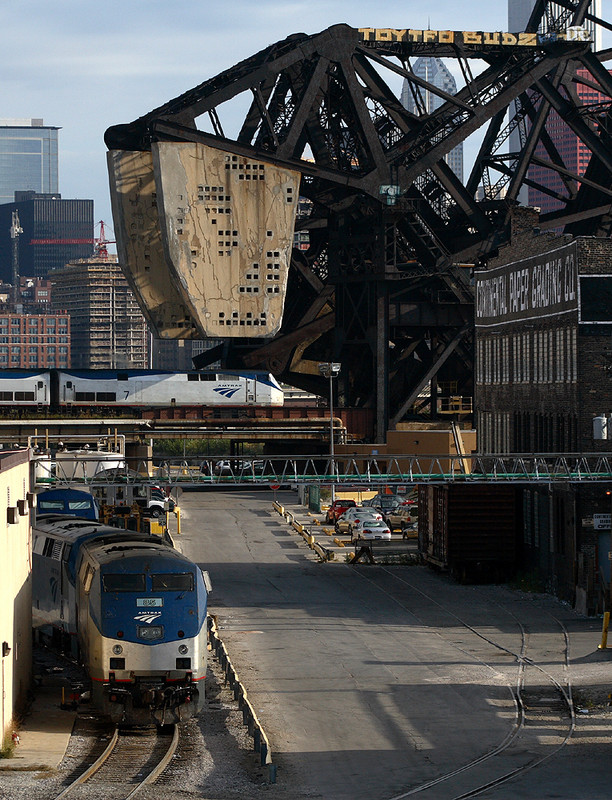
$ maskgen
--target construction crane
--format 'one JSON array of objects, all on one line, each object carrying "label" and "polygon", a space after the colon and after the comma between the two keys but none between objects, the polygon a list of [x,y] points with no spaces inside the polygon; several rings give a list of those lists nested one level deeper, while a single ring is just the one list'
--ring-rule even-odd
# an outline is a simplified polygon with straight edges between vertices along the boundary
[{"label": "construction crane", "polygon": [[105,224],[103,220],[99,221],[100,231],[100,236],[94,239],[94,256],[103,259],[107,259],[109,256],[107,245],[115,243],[115,240],[108,240],[106,237],[105,228]]}]

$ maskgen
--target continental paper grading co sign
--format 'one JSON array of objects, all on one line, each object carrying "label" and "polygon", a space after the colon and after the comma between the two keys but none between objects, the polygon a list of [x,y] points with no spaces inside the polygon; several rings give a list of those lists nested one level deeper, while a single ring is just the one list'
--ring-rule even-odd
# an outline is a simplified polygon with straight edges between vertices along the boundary
[{"label": "continental paper grading co sign", "polygon": [[558,32],[553,32],[545,34],[521,32],[516,33],[500,32],[419,30],[411,29],[389,29],[363,28],[357,29],[365,42],[450,44],[480,46],[507,46],[536,47],[551,41],[590,41],[591,37],[587,29],[577,26]]},{"label": "continental paper grading co sign", "polygon": [[475,327],[488,327],[518,321],[525,321],[563,313],[577,313],[578,306],[576,245],[573,243],[557,250],[489,270],[475,272]]}]

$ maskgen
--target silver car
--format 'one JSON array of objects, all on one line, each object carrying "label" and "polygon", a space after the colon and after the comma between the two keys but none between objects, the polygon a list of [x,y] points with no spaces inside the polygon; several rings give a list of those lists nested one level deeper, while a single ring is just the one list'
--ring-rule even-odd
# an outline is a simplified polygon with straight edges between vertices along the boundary
[{"label": "silver car", "polygon": [[382,520],[383,518],[382,514],[374,508],[354,507],[348,509],[340,516],[335,524],[335,531],[338,533],[344,533],[348,532],[350,534],[352,525],[354,521],[360,518],[367,517],[373,519]]},{"label": "silver car", "polygon": [[355,521],[351,529],[351,541],[380,539],[383,540],[391,540],[391,532],[389,528],[383,520],[377,520],[369,519],[364,517]]}]

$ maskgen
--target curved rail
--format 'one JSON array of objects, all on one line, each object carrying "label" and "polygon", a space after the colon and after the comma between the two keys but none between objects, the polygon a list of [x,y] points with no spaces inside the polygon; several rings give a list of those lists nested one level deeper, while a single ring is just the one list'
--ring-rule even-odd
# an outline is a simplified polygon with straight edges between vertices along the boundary
[{"label": "curved rail", "polygon": [[[527,655],[529,635],[521,620],[510,610],[500,603],[496,603],[502,610],[514,619],[520,634],[520,648],[513,649],[484,634],[423,590],[388,569],[379,568],[383,573],[405,584],[428,601],[444,611],[466,629],[482,640],[516,660],[517,668],[516,687],[512,692],[516,710],[515,725],[503,741],[492,750],[434,779],[394,796],[390,800],[400,800],[417,795],[445,783],[452,789],[452,779],[500,755],[514,744],[519,734],[523,732],[528,722],[525,698],[525,673],[528,668],[534,669],[546,677],[560,697],[568,713],[569,721],[565,732],[557,746],[545,754],[508,771],[502,770],[502,774],[452,796],[452,800],[466,800],[528,772],[556,755],[568,742],[574,733],[575,719],[569,670],[569,636],[563,623],[551,614],[545,611],[560,627],[564,640],[564,668],[566,675],[567,689],[553,674]],[[395,601],[426,626],[427,622],[394,596]],[[387,594],[386,590],[377,584],[374,578],[362,573],[362,577]],[[472,657],[489,668],[494,668],[480,657],[470,653]],[[438,631],[439,637],[446,638],[442,632]],[[458,647],[457,643],[449,642],[452,647]],[[438,628],[435,624],[430,627],[434,630]],[[464,653],[464,648],[459,648]]]},{"label": "curved rail", "polygon": [[64,789],[61,793],[56,796],[55,800],[59,800],[65,797],[74,789],[78,786],[86,782],[91,776],[95,774],[108,759],[115,748],[119,737],[119,728],[115,727],[113,735],[104,751],[90,767]]}]

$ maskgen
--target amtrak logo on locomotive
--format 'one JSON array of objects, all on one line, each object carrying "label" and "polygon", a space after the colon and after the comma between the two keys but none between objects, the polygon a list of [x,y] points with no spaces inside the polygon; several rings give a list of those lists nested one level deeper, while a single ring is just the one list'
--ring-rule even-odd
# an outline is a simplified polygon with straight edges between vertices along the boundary
[{"label": "amtrak logo on locomotive", "polygon": [[214,388],[213,391],[220,394],[225,397],[230,398],[241,388],[238,386],[220,386]]},{"label": "amtrak logo on locomotive", "polygon": [[150,624],[158,618],[160,617],[162,612],[159,611],[155,612],[146,611],[148,612],[139,612],[134,618],[137,622],[141,622],[145,623]]}]

